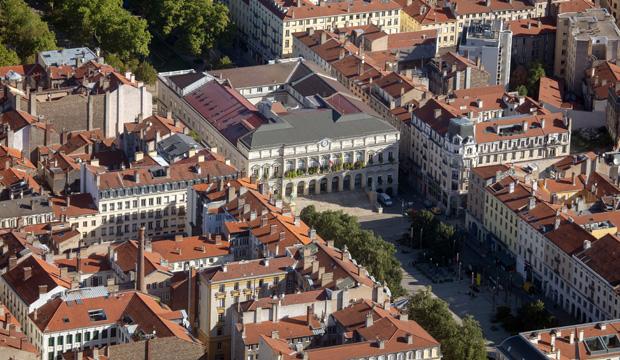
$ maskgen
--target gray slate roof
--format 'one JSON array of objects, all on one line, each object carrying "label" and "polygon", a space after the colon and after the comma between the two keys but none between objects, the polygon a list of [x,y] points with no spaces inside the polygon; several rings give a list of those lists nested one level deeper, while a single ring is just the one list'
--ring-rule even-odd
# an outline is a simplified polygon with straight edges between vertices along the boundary
[{"label": "gray slate roof", "polygon": [[158,142],[157,146],[157,150],[159,154],[167,160],[170,161],[188,152],[192,148],[197,150],[202,149],[202,146],[198,143],[191,137],[187,135],[183,134],[177,133],[162,140]]},{"label": "gray slate roof", "polygon": [[301,144],[316,142],[322,139],[340,139],[358,137],[369,135],[397,132],[392,126],[378,117],[362,113],[342,115],[332,109],[307,109],[293,112],[280,116],[281,122],[265,124],[240,139],[249,149],[265,148],[284,145]]},{"label": "gray slate roof", "polygon": [[209,74],[217,78],[228,79],[233,88],[243,88],[263,86],[268,86],[274,84],[281,84],[286,83],[293,72],[301,62],[297,61],[289,61],[287,62],[261,65],[209,71]]},{"label": "gray slate roof", "polygon": [[547,360],[548,358],[529,343],[526,339],[519,335],[515,335],[504,340],[497,348],[497,350],[508,359],[515,360]]},{"label": "gray slate roof", "polygon": [[37,196],[33,197],[28,197],[19,199],[0,201],[0,218],[7,218],[45,214],[52,213],[52,210],[50,206],[49,198],[44,196]]},{"label": "gray slate roof", "polygon": [[75,48],[56,50],[44,51],[39,54],[45,66],[76,65],[76,58],[78,57],[82,58],[84,63],[92,60],[96,59],[96,55],[91,49],[84,47],[79,48]]}]

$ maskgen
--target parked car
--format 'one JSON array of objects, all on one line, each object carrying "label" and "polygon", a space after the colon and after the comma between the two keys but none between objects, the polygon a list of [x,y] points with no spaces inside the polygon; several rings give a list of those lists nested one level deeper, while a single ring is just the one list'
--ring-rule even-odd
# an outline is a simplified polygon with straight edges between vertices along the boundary
[{"label": "parked car", "polygon": [[431,209],[431,212],[436,215],[441,215],[442,213],[442,209],[436,206]]},{"label": "parked car", "polygon": [[387,207],[392,206],[392,200],[389,195],[388,195],[385,193],[378,193],[377,195],[377,199],[380,204]]}]

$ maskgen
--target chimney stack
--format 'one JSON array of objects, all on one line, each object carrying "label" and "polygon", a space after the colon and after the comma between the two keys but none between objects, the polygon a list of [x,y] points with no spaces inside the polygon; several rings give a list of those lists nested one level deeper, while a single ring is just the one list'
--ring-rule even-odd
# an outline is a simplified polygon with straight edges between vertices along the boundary
[{"label": "chimney stack", "polygon": [[145,266],[144,261],[145,234],[145,230],[144,226],[141,226],[138,232],[138,242],[139,240],[138,249],[138,257],[137,261],[138,267],[138,272],[136,282],[136,290],[145,293],[147,292],[146,289],[144,269]]},{"label": "chimney stack", "polygon": [[30,267],[24,267],[23,270],[23,281],[26,281],[31,278],[32,274],[32,268]]},{"label": "chimney stack", "polygon": [[374,320],[373,318],[372,311],[368,311],[366,315],[365,327],[369,327],[373,325]]}]

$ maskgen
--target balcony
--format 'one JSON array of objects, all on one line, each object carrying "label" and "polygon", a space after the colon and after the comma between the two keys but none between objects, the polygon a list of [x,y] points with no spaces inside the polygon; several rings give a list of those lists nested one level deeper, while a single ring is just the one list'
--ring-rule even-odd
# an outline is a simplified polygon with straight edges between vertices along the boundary
[{"label": "balcony", "polygon": [[216,292],[215,294],[215,298],[218,299],[224,299],[226,297],[226,293],[224,292]]}]

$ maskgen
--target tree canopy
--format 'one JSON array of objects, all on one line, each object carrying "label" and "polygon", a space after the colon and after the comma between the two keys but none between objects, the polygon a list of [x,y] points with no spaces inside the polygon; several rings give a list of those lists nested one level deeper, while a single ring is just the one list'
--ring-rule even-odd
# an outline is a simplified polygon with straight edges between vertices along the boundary
[{"label": "tree canopy", "polygon": [[210,0],[157,0],[155,6],[151,7],[157,10],[157,17],[153,18],[154,23],[158,25],[158,29],[163,34],[169,37],[175,38],[182,49],[194,55],[199,56],[214,46],[218,37],[226,31],[229,23],[228,13],[228,9],[224,4]]},{"label": "tree canopy", "polygon": [[20,60],[16,52],[0,44],[0,66],[6,66],[15,65],[20,63]]},{"label": "tree canopy", "polygon": [[134,58],[143,58],[149,54],[149,46],[151,39],[151,35],[148,29],[147,21],[131,14],[130,12],[123,8],[122,0],[64,0],[60,6],[56,7],[54,17],[57,23],[73,41],[93,48],[99,47],[107,53],[115,54],[124,61]]},{"label": "tree canopy", "polygon": [[414,320],[433,336],[437,340],[441,343],[441,348],[444,360],[482,360],[486,359],[486,353],[484,337],[479,324],[475,319],[469,316],[465,317],[460,325],[457,322],[450,311],[446,302],[434,296],[431,291],[430,286],[417,292],[410,297],[409,306],[409,317]]},{"label": "tree canopy", "polygon": [[538,98],[539,86],[540,77],[541,78],[546,76],[545,70],[543,66],[539,61],[534,63],[530,64],[528,73],[527,86],[528,91],[527,93],[534,97]]},{"label": "tree canopy", "polygon": [[[24,63],[33,62],[37,53],[44,50],[51,50],[56,49],[56,41],[55,34],[49,30],[48,25],[22,0],[0,0],[0,44],[3,44],[9,51],[13,51]],[[8,53],[4,53],[3,57],[8,58]]]},{"label": "tree canopy", "polygon": [[401,285],[402,275],[399,262],[395,257],[396,248],[372,232],[361,228],[356,218],[340,211],[331,211],[317,212],[315,207],[311,205],[303,209],[300,215],[304,222],[315,229],[320,236],[325,239],[334,240],[334,245],[340,248],[347,247],[353,258],[367,268],[370,274],[380,281],[386,281],[394,297],[399,296],[405,292]]},{"label": "tree canopy", "polygon": [[408,240],[410,246],[420,248],[427,248],[431,253],[432,257],[442,263],[446,262],[455,257],[458,246],[460,240],[461,234],[457,234],[453,226],[442,222],[431,211],[425,210],[411,211],[411,227],[412,235]]}]

